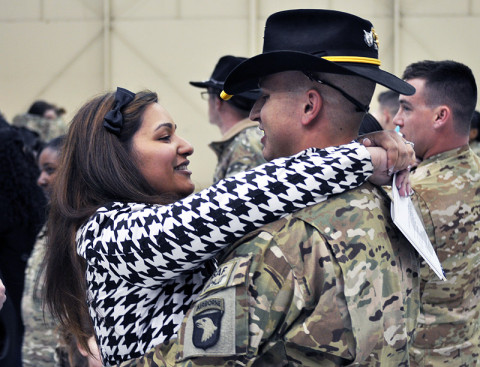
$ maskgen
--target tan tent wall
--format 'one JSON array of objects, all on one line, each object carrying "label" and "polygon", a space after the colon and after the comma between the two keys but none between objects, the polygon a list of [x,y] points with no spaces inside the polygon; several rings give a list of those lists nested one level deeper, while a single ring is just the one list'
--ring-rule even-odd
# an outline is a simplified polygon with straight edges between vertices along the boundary
[{"label": "tan tent wall", "polygon": [[266,17],[275,11],[292,8],[326,8],[347,11],[372,20],[380,39],[380,57],[383,68],[399,75],[407,64],[423,59],[452,59],[469,65],[480,80],[480,54],[477,49],[480,32],[480,0],[173,0],[0,0],[0,109],[10,121],[17,114],[25,111],[35,99],[44,99],[67,108],[67,119],[71,118],[78,107],[90,97],[103,91],[120,86],[135,90],[147,88],[158,92],[162,103],[171,113],[179,127],[179,133],[193,144],[196,151],[192,158],[193,178],[199,189],[210,184],[216,158],[206,145],[220,136],[218,129],[208,124],[206,103],[200,99],[199,90],[190,86],[187,81],[207,79],[219,56],[227,54],[251,56],[261,51],[263,30]]}]

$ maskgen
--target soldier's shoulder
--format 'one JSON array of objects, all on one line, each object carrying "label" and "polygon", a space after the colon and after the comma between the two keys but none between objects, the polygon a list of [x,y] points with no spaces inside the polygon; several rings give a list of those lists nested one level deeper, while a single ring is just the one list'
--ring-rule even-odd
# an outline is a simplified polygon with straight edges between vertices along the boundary
[{"label": "soldier's shoulder", "polygon": [[293,214],[292,218],[297,218],[309,222],[316,221],[320,218],[325,221],[330,222],[339,218],[346,219],[350,216],[357,216],[363,211],[369,211],[376,210],[385,211],[390,204],[391,200],[385,190],[368,182],[367,182],[358,187],[330,197],[325,201],[301,210]]},{"label": "soldier's shoulder", "polygon": [[251,232],[243,237],[230,247],[230,250],[227,255],[223,257],[223,259],[230,258],[237,256],[241,256],[254,253],[263,252],[265,248],[274,243],[275,237],[277,234],[281,232],[292,223],[292,215],[290,214]]}]

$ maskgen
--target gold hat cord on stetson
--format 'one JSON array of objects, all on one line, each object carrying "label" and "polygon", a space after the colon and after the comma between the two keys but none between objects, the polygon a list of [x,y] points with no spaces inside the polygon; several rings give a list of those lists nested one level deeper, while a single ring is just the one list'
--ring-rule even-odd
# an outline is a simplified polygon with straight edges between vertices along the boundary
[{"label": "gold hat cord on stetson", "polygon": [[380,66],[382,62],[378,59],[365,57],[353,56],[324,56],[323,59],[334,62],[349,62],[364,63],[376,65]]},{"label": "gold hat cord on stetson", "polygon": [[[323,59],[333,62],[349,62],[362,63],[371,64],[379,66],[381,65],[381,61],[378,59],[365,57],[355,56],[324,56]],[[222,90],[220,94],[220,98],[224,100],[228,100],[232,98],[234,96],[229,94]]]}]

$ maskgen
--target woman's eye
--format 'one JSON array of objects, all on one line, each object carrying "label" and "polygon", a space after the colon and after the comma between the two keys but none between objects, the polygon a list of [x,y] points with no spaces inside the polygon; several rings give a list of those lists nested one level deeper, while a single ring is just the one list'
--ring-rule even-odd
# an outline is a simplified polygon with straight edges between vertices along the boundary
[{"label": "woman's eye", "polygon": [[169,141],[171,138],[171,136],[169,135],[165,136],[163,136],[158,138],[157,140],[162,141]]},{"label": "woman's eye", "polygon": [[44,170],[48,175],[52,175],[55,171],[55,168],[45,168]]}]

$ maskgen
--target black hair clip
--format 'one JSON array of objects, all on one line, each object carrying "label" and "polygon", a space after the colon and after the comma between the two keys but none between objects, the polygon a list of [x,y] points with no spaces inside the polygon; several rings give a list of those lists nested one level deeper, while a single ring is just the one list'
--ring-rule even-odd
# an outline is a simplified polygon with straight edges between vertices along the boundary
[{"label": "black hair clip", "polygon": [[130,103],[135,97],[135,93],[123,88],[117,87],[117,90],[115,94],[115,99],[113,109],[106,114],[103,122],[103,126],[110,132],[120,137],[121,130],[123,125],[123,117],[121,109]]}]

